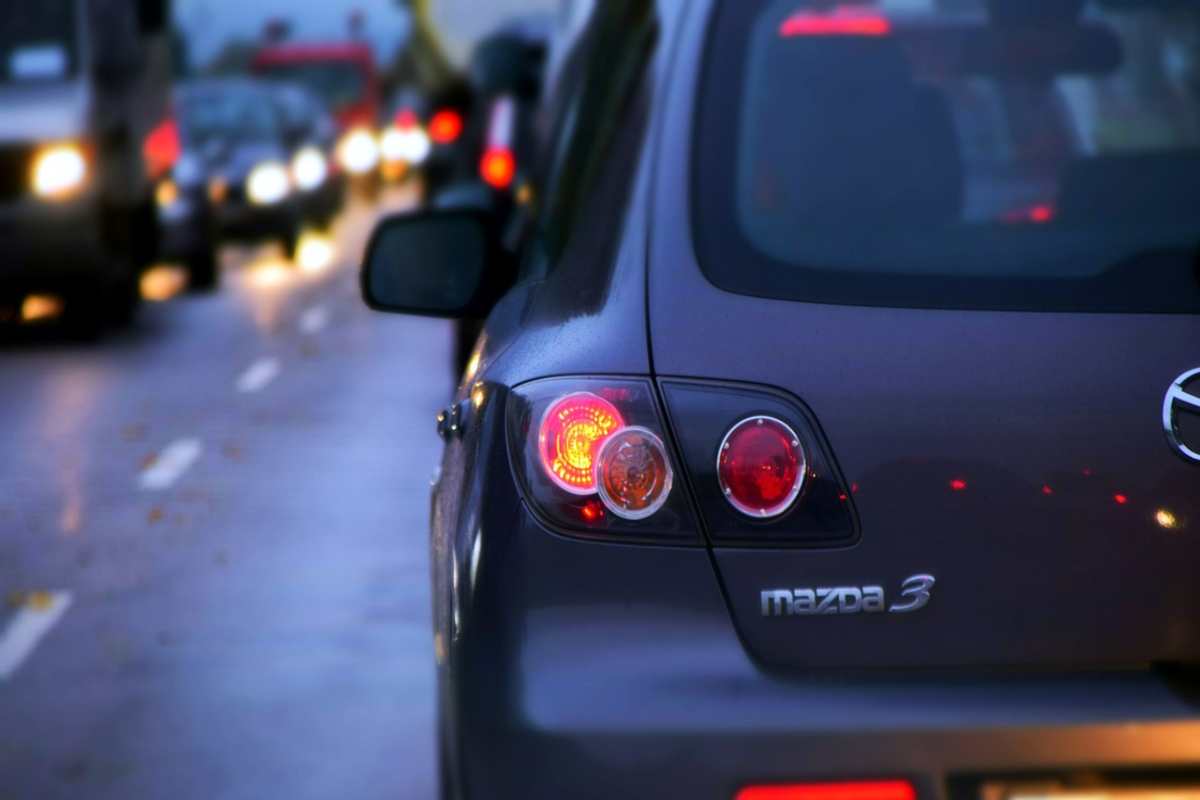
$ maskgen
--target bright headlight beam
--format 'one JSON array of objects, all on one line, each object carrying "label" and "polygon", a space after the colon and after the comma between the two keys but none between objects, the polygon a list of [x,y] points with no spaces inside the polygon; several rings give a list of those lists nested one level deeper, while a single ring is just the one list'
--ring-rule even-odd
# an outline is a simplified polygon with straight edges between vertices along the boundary
[{"label": "bright headlight beam", "polygon": [[290,189],[290,182],[288,171],[284,165],[276,162],[267,162],[258,165],[251,171],[247,179],[246,186],[247,197],[254,203],[260,205],[270,205],[282,201],[287,195]]},{"label": "bright headlight beam", "polygon": [[379,145],[375,137],[369,130],[360,128],[351,131],[340,141],[338,149],[338,159],[342,166],[349,172],[353,174],[364,174],[376,168],[379,161]]},{"label": "bright headlight beam", "polygon": [[36,194],[47,199],[65,199],[82,189],[87,178],[88,169],[86,159],[81,148],[74,144],[54,145],[44,150],[36,157],[33,168],[32,181],[33,189]]},{"label": "bright headlight beam", "polygon": [[431,143],[427,133],[419,127],[397,128],[392,126],[385,133],[381,141],[381,149],[384,160],[403,162],[414,165],[421,165],[428,157],[431,150]]},{"label": "bright headlight beam", "polygon": [[292,176],[297,186],[303,190],[312,190],[321,185],[327,177],[328,169],[326,158],[317,147],[305,147],[298,151],[292,160]]}]

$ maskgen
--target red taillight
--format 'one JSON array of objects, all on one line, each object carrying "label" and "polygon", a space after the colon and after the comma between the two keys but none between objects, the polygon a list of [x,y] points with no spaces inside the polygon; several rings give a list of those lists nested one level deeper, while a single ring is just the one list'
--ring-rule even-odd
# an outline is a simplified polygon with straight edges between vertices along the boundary
[{"label": "red taillight", "polygon": [[1054,221],[1057,214],[1056,208],[1050,204],[1038,204],[1033,206],[1017,209],[1003,214],[1003,221],[1010,224],[1022,224],[1026,223],[1039,224],[1046,224]]},{"label": "red taillight", "polygon": [[613,404],[595,394],[581,392],[563,397],[551,405],[544,414],[539,429],[538,444],[541,463],[550,479],[563,490],[578,495],[596,494],[595,462],[601,446],[609,436],[624,427],[624,419]]},{"label": "red taillight", "polygon": [[871,782],[854,782],[820,783],[748,787],[743,789],[736,795],[736,800],[915,800],[916,796],[914,788],[906,781],[873,781]]},{"label": "red taillight", "polygon": [[514,154],[508,149],[489,149],[484,155],[480,163],[480,173],[483,180],[491,187],[501,190],[506,189],[512,185],[516,172],[516,164]]},{"label": "red taillight", "polygon": [[437,144],[445,145],[455,142],[462,134],[464,127],[464,122],[460,113],[451,109],[443,109],[436,112],[430,120],[428,131],[431,140]]},{"label": "red taillight", "polygon": [[170,171],[180,157],[182,148],[177,124],[173,118],[165,118],[147,136],[143,144],[143,155],[149,174],[156,179]]},{"label": "red taillight", "polygon": [[756,416],[742,420],[727,433],[720,447],[717,468],[721,488],[728,502],[741,513],[757,518],[777,517],[790,509],[803,487],[807,469],[807,458],[799,438],[793,429],[778,419],[766,416]]},{"label": "red taillight", "polygon": [[396,112],[393,119],[393,124],[396,128],[403,129],[407,129],[416,127],[419,121],[417,116],[413,110],[405,108]]},{"label": "red taillight", "polygon": [[892,31],[891,23],[886,17],[870,14],[857,13],[838,7],[832,15],[814,13],[809,11],[800,11],[787,18],[780,27],[779,34],[783,38],[806,37],[853,36],[862,37],[881,37],[890,35]]},{"label": "red taillight", "polygon": [[622,429],[603,442],[597,455],[595,471],[598,491],[606,507],[621,518],[632,520],[644,519],[659,510],[666,501],[673,483],[673,475],[663,440],[645,427],[631,426]]}]

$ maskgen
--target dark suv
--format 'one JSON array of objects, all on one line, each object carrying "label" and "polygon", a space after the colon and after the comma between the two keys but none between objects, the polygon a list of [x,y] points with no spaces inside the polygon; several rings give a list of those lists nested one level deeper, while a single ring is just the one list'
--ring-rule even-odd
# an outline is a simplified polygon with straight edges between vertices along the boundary
[{"label": "dark suv", "polygon": [[1196,797],[1200,782],[1200,342],[1200,4],[1151,0],[1021,0],[863,3],[605,0],[550,66],[543,166],[518,259],[506,258],[485,218],[450,211],[384,221],[369,248],[362,289],[373,308],[450,316],[491,311],[456,401],[438,420],[447,445],[432,504],[435,624],[445,796],[463,798],[708,798],[722,800],[857,800]]}]

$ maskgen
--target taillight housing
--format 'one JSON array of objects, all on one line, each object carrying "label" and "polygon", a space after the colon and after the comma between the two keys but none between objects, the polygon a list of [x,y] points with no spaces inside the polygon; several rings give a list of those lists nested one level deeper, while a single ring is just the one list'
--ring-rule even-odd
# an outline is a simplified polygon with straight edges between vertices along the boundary
[{"label": "taillight housing", "polygon": [[698,525],[677,475],[678,471],[651,384],[640,379],[568,378],[535,381],[515,388],[508,401],[507,422],[510,455],[521,490],[532,508],[551,528],[567,534],[621,541],[697,545],[703,543]]},{"label": "taillight housing", "polygon": [[791,395],[764,387],[718,382],[669,379],[660,384],[673,431],[706,530],[715,546],[825,547],[851,545],[859,538],[852,488],[846,485],[812,412]]}]

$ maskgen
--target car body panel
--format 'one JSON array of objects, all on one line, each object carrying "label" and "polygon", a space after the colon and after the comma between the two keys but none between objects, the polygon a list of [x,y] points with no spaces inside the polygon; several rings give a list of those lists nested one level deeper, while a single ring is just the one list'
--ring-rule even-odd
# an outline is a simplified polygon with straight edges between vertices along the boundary
[{"label": "car body panel", "polygon": [[729,800],[743,784],[877,775],[910,779],[923,800],[947,798],[947,779],[966,774],[1007,774],[1015,770],[1058,772],[1086,768],[1167,768],[1200,761],[1200,728],[1194,684],[1152,671],[829,671],[787,675],[765,674],[738,637],[705,549],[627,545],[570,539],[546,528],[529,512],[509,471],[503,425],[506,390],[485,382],[483,400],[451,445],[435,494],[433,535],[435,629],[447,760],[455,797],[681,797]]},{"label": "car body panel", "polygon": [[[1059,608],[1061,588],[1080,578],[1041,568],[1081,542],[1076,531],[1021,555],[1017,585],[1053,587],[1051,595],[1024,599],[999,568],[991,585],[978,579],[1032,538],[1018,527],[980,550],[979,510],[942,508],[936,514],[954,518],[936,552],[927,538],[910,550],[871,531],[902,502],[893,485],[854,499],[864,517],[863,544],[849,548],[769,550],[662,547],[577,540],[548,529],[527,507],[513,474],[504,424],[508,391],[534,379],[570,375],[714,379],[779,388],[811,407],[847,480],[893,478],[892,465],[871,449],[873,435],[907,442],[900,422],[929,407],[954,423],[964,418],[977,386],[1000,393],[981,410],[1021,428],[1055,413],[1103,425],[1121,416],[1121,404],[1052,412],[1037,403],[1051,390],[1106,391],[1102,356],[1087,359],[1095,374],[1067,368],[1044,350],[1051,337],[1065,337],[1063,352],[1085,344],[1125,359],[1164,335],[1185,337],[1164,345],[1181,361],[1200,339],[1191,318],[1134,318],[1134,330],[1033,314],[1019,316],[1018,342],[1048,387],[1015,392],[1005,370],[1023,364],[1008,351],[992,353],[979,315],[814,306],[733,296],[709,286],[693,263],[684,197],[692,77],[710,0],[658,3],[663,19],[651,117],[624,223],[610,225],[617,244],[611,266],[567,258],[544,272],[531,268],[491,313],[455,398],[462,425],[449,433],[432,497],[431,550],[443,795],[452,798],[680,797],[728,800],[747,784],[888,777],[910,780],[921,800],[963,799],[950,788],[961,776],[1078,770],[1173,769],[1200,763],[1200,702],[1194,674],[1147,667],[1088,670],[1076,659],[1045,659],[1065,652],[1063,615],[1080,612],[1081,637],[1105,657],[1097,609],[1196,602],[1172,588],[1156,599],[1125,598],[1100,586]],[[896,629],[848,617],[767,620],[779,626],[756,629],[730,592],[773,579],[786,586],[811,577],[885,583],[927,569],[939,570],[939,593],[926,620],[909,614]],[[1135,571],[1162,567],[1169,547],[1195,562],[1194,537],[1129,531],[1149,543],[1147,553],[1121,551]],[[1130,495],[1196,480],[1180,460],[1130,484]],[[1157,360],[1138,376],[1147,386],[1125,402],[1147,404],[1164,365]],[[1162,430],[1143,420],[1131,426],[1152,439],[1134,449],[1166,448]],[[970,480],[1012,489],[1012,475],[993,469]],[[680,21],[683,54],[673,73],[666,61]],[[1015,618],[1029,622],[1033,660],[1017,637]],[[1071,463],[1090,438],[1078,433],[1060,458]],[[930,348],[940,379],[929,381],[919,347]],[[945,434],[924,444],[927,455],[959,443]],[[1110,572],[1111,563],[1094,554],[1081,568]],[[872,435],[853,441],[850,410]],[[858,375],[880,376],[880,394],[865,390]],[[1115,458],[1105,451],[1091,466],[1096,475]],[[1195,612],[1175,615],[1189,636]],[[806,621],[821,626],[819,636],[801,634]],[[1162,637],[1164,627],[1151,623],[1146,638]],[[816,342],[796,355],[788,351],[797,342]],[[1118,618],[1127,641],[1133,619]]]},{"label": "car body panel", "polygon": [[[697,265],[688,227],[691,120],[704,13],[695,14],[669,105],[654,208],[649,300],[653,357],[657,374],[740,381],[779,387],[805,403],[816,416],[850,485],[863,532],[856,547],[837,549],[719,550],[715,555],[742,634],[754,655],[771,665],[795,668],[990,665],[1119,665],[1200,660],[1200,597],[1193,582],[1200,544],[1194,530],[1167,530],[1155,522],[1158,509],[1200,522],[1200,468],[1181,460],[1167,444],[1160,418],[1164,395],[1176,376],[1200,365],[1200,318],[1190,315],[1116,315],[945,311],[816,305],[737,295],[712,287]],[[882,585],[893,598],[905,577],[927,573],[937,578],[932,601],[918,613],[769,618],[761,612],[760,591],[777,588]]]}]

